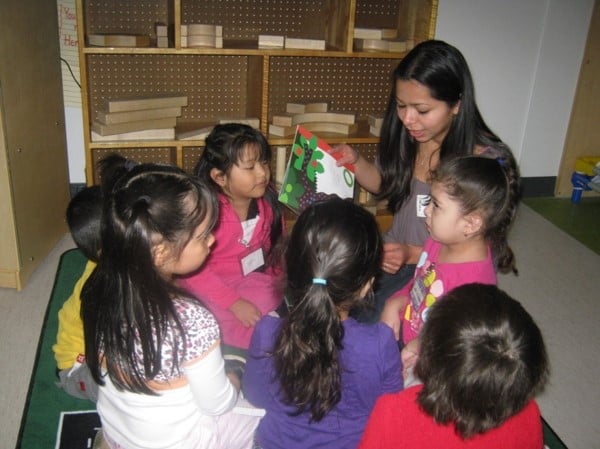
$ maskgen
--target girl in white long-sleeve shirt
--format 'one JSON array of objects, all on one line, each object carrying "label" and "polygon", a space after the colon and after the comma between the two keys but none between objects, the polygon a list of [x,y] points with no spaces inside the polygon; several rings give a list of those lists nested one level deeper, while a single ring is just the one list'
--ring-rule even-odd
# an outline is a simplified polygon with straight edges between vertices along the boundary
[{"label": "girl in white long-sleeve shirt", "polygon": [[145,448],[250,448],[258,418],[231,412],[238,400],[239,380],[234,374],[226,374],[220,350],[219,328],[212,314],[197,301],[178,289],[173,281],[174,277],[198,269],[207,257],[214,240],[212,232],[218,212],[217,200],[207,187],[175,167],[152,164],[136,165],[115,154],[100,162],[106,201],[103,213],[102,252],[98,265],[82,291],[82,313],[89,368],[100,386],[97,407],[102,423],[103,444],[110,448],[140,449]]}]

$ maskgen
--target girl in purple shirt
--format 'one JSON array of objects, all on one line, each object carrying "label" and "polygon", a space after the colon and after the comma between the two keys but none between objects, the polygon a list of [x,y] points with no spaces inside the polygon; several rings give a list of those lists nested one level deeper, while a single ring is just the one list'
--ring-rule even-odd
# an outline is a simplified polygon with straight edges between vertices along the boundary
[{"label": "girl in purple shirt", "polygon": [[243,382],[243,389],[247,399],[254,405],[267,410],[256,432],[256,445],[262,449],[353,448],[357,446],[367,420],[377,398],[385,392],[396,392],[402,389],[400,356],[391,330],[382,323],[362,324],[348,317],[348,311],[372,293],[372,285],[381,260],[382,242],[373,215],[349,201],[335,199],[309,206],[300,216],[293,229],[286,254],[287,294],[289,313],[285,318],[264,317],[257,325],[251,341]]}]

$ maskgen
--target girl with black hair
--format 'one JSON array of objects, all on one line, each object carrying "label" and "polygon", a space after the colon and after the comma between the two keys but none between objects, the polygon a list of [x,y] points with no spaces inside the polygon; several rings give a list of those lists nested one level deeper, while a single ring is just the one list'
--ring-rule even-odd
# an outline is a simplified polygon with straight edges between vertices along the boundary
[{"label": "girl with black hair", "polygon": [[103,160],[101,166],[104,202],[101,231],[101,251],[97,266],[83,287],[81,311],[84,327],[86,360],[93,378],[99,385],[97,409],[101,419],[103,447],[137,449],[150,448],[249,448],[257,418],[234,414],[231,410],[237,403],[240,380],[233,374],[226,374],[220,348],[219,328],[212,314],[195,299],[177,286],[174,278],[198,269],[209,254],[214,241],[213,231],[219,207],[212,191],[195,178],[172,166],[149,164],[134,165],[114,154]]},{"label": "girl with black hair", "polygon": [[195,171],[197,176],[213,188],[218,198],[220,208],[218,224],[215,230],[216,244],[210,256],[201,270],[181,280],[181,284],[204,302],[216,317],[221,329],[227,352],[242,355],[248,347],[255,324],[264,315],[276,309],[281,304],[283,296],[280,279],[281,272],[275,252],[284,229],[282,212],[271,182],[270,171],[271,149],[261,132],[247,125],[234,123],[215,126],[206,139],[206,145]]},{"label": "girl with black hair", "polygon": [[243,381],[243,389],[249,401],[257,407],[267,409],[256,433],[256,444],[263,449],[338,448],[356,447],[375,400],[383,393],[399,391],[402,387],[400,358],[391,330],[380,322],[373,325],[359,323],[348,316],[350,309],[364,302],[364,298],[372,293],[371,289],[381,258],[381,238],[373,215],[349,201],[334,199],[311,205],[301,214],[292,231],[285,257],[289,314],[284,318],[266,316],[259,322],[253,335]]}]

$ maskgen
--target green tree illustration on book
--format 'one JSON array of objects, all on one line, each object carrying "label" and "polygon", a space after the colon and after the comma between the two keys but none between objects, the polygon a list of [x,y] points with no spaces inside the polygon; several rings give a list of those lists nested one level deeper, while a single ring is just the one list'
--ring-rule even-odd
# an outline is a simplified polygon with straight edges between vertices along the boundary
[{"label": "green tree illustration on book", "polygon": [[340,167],[336,166],[336,157],[330,153],[331,147],[325,142],[301,126],[298,126],[296,132],[287,166],[278,199],[298,214],[313,202],[324,200],[336,195],[342,198],[353,198],[355,182],[354,167],[348,164]]}]

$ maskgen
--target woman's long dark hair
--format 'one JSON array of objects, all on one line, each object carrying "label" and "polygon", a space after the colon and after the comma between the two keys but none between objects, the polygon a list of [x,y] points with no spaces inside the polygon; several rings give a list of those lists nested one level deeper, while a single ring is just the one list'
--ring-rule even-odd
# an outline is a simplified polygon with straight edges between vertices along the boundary
[{"label": "woman's long dark hair", "polygon": [[382,255],[382,241],[373,215],[349,201],[337,199],[311,205],[301,214],[292,231],[286,253],[287,297],[290,309],[277,338],[273,354],[276,371],[285,399],[297,408],[298,414],[309,410],[312,421],[320,421],[341,399],[341,373],[343,369],[339,360],[339,352],[342,348],[344,333],[339,311],[348,311],[358,301],[361,289],[377,274]]},{"label": "woman's long dark hair", "polygon": [[440,162],[459,156],[472,154],[476,146],[496,146],[502,142],[489,128],[484,121],[476,104],[473,80],[467,63],[459,50],[443,41],[429,40],[416,45],[398,65],[393,73],[392,88],[382,127],[378,158],[382,179],[379,197],[388,199],[388,207],[393,214],[399,209],[410,194],[418,143],[413,140],[398,117],[396,107],[397,99],[397,80],[414,80],[428,88],[433,98],[446,103],[451,109],[460,101],[459,113],[454,117],[448,133],[440,149]]},{"label": "woman's long dark hair", "polygon": [[[185,335],[172,301],[176,297],[185,298],[189,296],[158,271],[154,263],[153,248],[157,243],[165,243],[176,257],[181,252],[199,224],[209,217],[208,231],[214,226],[218,211],[215,195],[198,180],[175,167],[152,164],[135,165],[119,156],[115,155],[104,159],[101,165],[105,203],[102,216],[101,255],[96,268],[84,286],[82,293],[82,317],[84,325],[86,359],[93,377],[100,386],[104,384],[103,376],[107,375],[118,389],[147,394],[154,394],[146,384],[163,369],[161,352],[168,330],[172,328],[173,348],[185,348]],[[178,372],[180,361],[174,352],[173,372]],[[136,353],[136,348],[140,348],[141,354]]]},{"label": "woman's long dark hair", "polygon": [[[194,171],[206,184],[211,186],[217,193],[222,193],[221,188],[213,180],[210,175],[212,169],[215,168],[224,173],[228,173],[233,165],[238,163],[248,146],[256,146],[259,151],[259,161],[264,162],[270,162],[272,157],[271,149],[265,137],[260,131],[245,124],[231,123],[216,125],[206,138],[206,145]],[[264,198],[269,205],[273,212],[273,221],[270,235],[271,251],[276,247],[282,234],[282,209],[277,199],[277,193],[271,181],[266,190]]]}]

